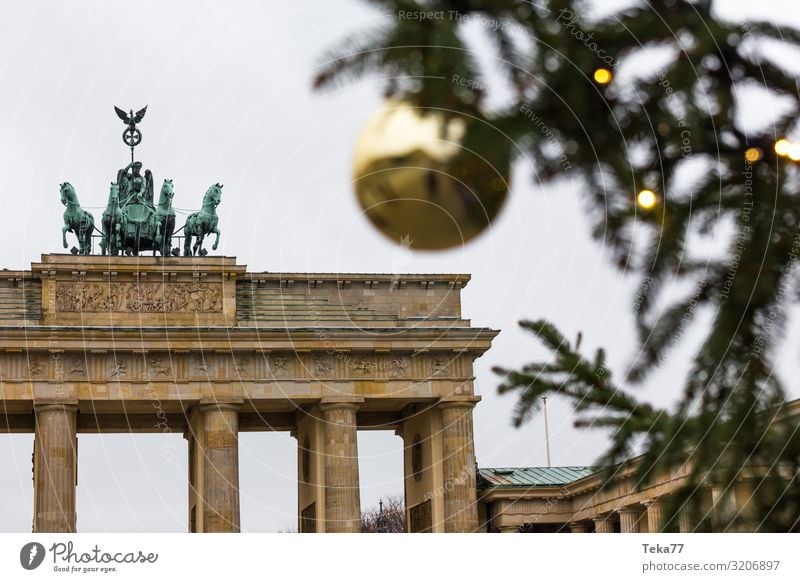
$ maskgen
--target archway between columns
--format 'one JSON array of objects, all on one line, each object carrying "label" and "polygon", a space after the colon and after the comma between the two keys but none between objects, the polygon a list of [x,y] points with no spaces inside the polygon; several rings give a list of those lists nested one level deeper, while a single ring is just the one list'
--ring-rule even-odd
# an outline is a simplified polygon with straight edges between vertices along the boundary
[{"label": "archway between columns", "polygon": [[297,440],[291,436],[289,431],[239,432],[241,532],[297,532],[297,475],[298,467]]},{"label": "archway between columns", "polygon": [[0,465],[3,469],[0,473],[0,533],[23,532],[30,531],[33,518],[33,483],[31,469],[32,455],[34,440],[33,433],[23,433],[19,434],[0,434],[2,441],[0,448]]},{"label": "archway between columns", "polygon": [[360,492],[361,514],[378,509],[382,499],[385,503],[389,497],[395,497],[401,499],[405,510],[404,489],[404,460],[403,439],[393,430],[358,430]]},{"label": "archway between columns", "polygon": [[100,434],[79,432],[77,442],[77,476],[76,499],[78,532],[170,532],[181,533],[187,531],[187,518],[185,509],[187,502],[187,457],[186,442],[181,433],[104,433]]}]

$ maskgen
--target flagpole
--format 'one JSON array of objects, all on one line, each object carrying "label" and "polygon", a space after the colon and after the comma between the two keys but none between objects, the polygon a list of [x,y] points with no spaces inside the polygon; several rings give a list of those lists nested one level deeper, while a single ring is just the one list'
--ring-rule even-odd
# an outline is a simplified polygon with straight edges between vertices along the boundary
[{"label": "flagpole", "polygon": [[547,408],[547,397],[543,397],[544,422],[545,428],[545,437],[546,451],[547,467],[550,468],[551,466],[551,455],[550,451],[549,430]]}]

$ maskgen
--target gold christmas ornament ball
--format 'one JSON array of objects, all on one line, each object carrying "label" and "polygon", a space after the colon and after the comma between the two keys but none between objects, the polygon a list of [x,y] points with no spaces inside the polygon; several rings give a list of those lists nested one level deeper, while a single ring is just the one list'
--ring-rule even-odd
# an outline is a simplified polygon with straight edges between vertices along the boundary
[{"label": "gold christmas ornament ball", "polygon": [[419,250],[441,250],[459,246],[473,239],[486,230],[498,214],[506,199],[509,186],[510,161],[508,155],[497,155],[498,149],[478,138],[487,132],[487,122],[467,116],[414,107],[403,102],[389,101],[368,121],[356,143],[353,167],[355,192],[359,203],[369,221],[388,238],[408,248]]}]

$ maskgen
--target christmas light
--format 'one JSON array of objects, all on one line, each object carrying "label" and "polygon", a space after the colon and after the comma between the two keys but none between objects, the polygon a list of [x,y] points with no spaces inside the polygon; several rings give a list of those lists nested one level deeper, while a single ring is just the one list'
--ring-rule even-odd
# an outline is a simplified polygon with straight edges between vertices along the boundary
[{"label": "christmas light", "polygon": [[800,143],[792,142],[789,147],[786,155],[788,156],[790,160],[795,161],[795,162],[800,161]]},{"label": "christmas light", "polygon": [[607,84],[611,81],[613,76],[610,70],[604,68],[600,68],[595,71],[593,76],[595,81],[600,84]]},{"label": "christmas light", "polygon": [[774,149],[776,153],[780,156],[786,156],[791,145],[792,145],[790,141],[784,138],[782,138],[775,142]]},{"label": "christmas light", "polygon": [[639,192],[637,196],[637,202],[640,207],[646,210],[648,210],[654,207],[656,203],[657,199],[655,194],[652,190],[644,189]]},{"label": "christmas light", "polygon": [[762,151],[758,148],[752,147],[745,150],[745,156],[746,160],[752,163],[758,161],[762,156]]}]

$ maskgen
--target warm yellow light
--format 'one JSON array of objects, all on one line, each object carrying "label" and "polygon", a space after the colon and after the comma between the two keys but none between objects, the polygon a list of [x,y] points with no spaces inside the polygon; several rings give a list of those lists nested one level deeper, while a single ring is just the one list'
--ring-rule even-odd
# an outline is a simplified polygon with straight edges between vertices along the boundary
[{"label": "warm yellow light", "polygon": [[782,138],[775,142],[774,149],[776,153],[780,156],[786,156],[792,144],[788,139]]},{"label": "warm yellow light", "polygon": [[758,148],[752,147],[745,150],[745,156],[746,160],[752,163],[757,161],[761,158],[762,154],[761,150]]},{"label": "warm yellow light", "polygon": [[800,143],[791,143],[786,154],[791,160],[796,162],[800,160]]},{"label": "warm yellow light", "polygon": [[597,83],[602,84],[608,84],[612,79],[612,74],[610,70],[603,68],[599,68],[594,73],[594,79]]},{"label": "warm yellow light", "polygon": [[640,207],[647,210],[653,208],[655,205],[657,200],[656,196],[654,192],[648,189],[644,189],[638,193],[637,198],[637,202]]}]

